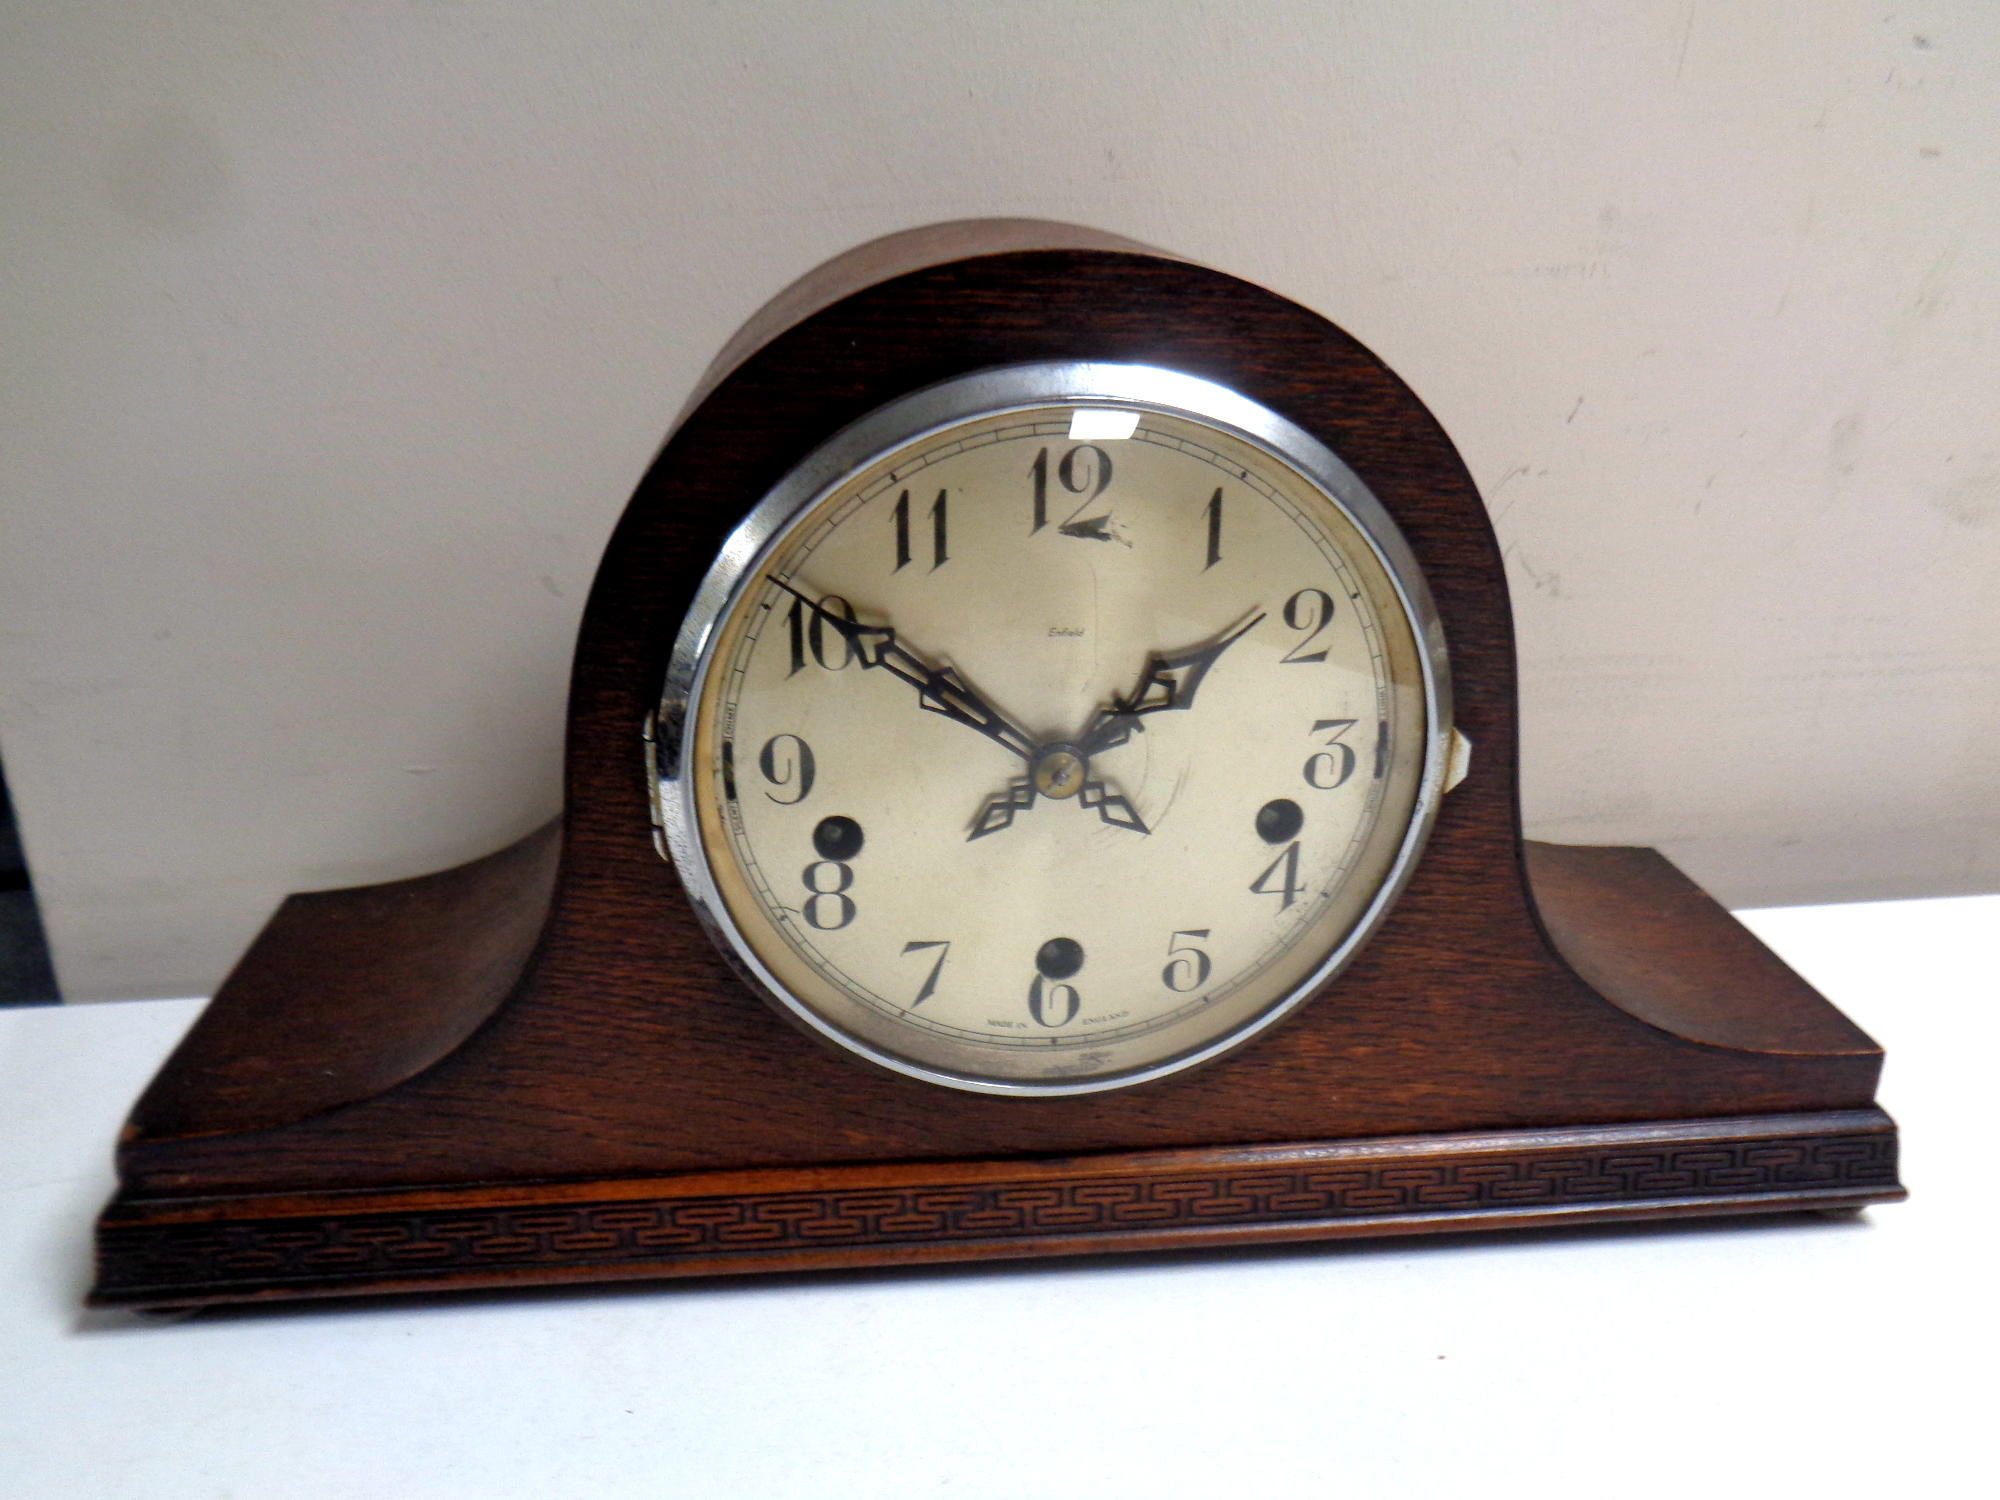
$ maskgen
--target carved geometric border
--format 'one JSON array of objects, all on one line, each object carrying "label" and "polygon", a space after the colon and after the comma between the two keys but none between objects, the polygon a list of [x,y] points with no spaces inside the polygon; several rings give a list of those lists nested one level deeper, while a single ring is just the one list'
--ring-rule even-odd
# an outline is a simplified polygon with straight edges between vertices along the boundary
[{"label": "carved geometric border", "polygon": [[967,1248],[1033,1238],[1038,1252],[1061,1253],[1066,1238],[1111,1250],[1219,1228],[1252,1227],[1353,1234],[1371,1221],[1458,1219],[1476,1229],[1481,1218],[1570,1209],[1659,1210],[1721,1198],[1754,1213],[1757,1197],[1866,1199],[1899,1196],[1894,1128],[1669,1142],[1602,1128],[1571,1133],[1594,1138],[1587,1145],[1548,1131],[1511,1150],[1385,1150],[1376,1158],[1299,1159],[1298,1149],[1273,1149],[1270,1163],[1150,1172],[1125,1159],[1118,1170],[992,1181],[667,1196],[483,1206],[461,1200],[445,1208],[314,1214],[202,1223],[117,1223],[100,1225],[97,1303],[230,1299],[285,1289],[332,1291],[343,1285],[496,1272],[560,1272],[564,1280],[642,1270],[672,1275],[675,1261],[725,1259],[703,1270],[749,1270],[772,1255],[910,1247]]}]

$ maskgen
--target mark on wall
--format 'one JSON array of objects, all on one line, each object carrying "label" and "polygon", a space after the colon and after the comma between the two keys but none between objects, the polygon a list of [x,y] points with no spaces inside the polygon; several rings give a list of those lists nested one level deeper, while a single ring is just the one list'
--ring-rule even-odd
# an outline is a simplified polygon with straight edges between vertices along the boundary
[{"label": "mark on wall", "polygon": [[1916,318],[1932,317],[1949,305],[1950,275],[1955,266],[1958,248],[1955,242],[1936,257],[1926,271],[1920,283],[1912,309]]},{"label": "mark on wall", "polygon": [[1518,567],[1536,591],[1554,599],[1569,598],[1564,589],[1562,575],[1557,569],[1538,569],[1529,558],[1515,547],[1510,546],[1503,555]]},{"label": "mark on wall", "polygon": [[1991,523],[2000,517],[2000,473],[1987,472],[1968,476],[1936,491],[1931,499],[1933,506],[1963,526],[1978,527]]},{"label": "mark on wall", "polygon": [[1857,410],[1843,415],[1832,424],[1828,442],[1828,464],[1837,479],[1852,475],[1859,464],[1865,414]]}]

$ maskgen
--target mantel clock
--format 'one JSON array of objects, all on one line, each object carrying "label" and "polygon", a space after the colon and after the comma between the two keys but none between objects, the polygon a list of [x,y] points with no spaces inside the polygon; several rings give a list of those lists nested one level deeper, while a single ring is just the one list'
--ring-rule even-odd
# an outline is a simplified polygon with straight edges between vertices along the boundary
[{"label": "mantel clock", "polygon": [[1655,853],[1524,843],[1517,829],[1514,660],[1504,576],[1484,507],[1437,422],[1381,362],[1315,313],[1228,275],[1062,225],[983,222],[898,235],[835,260],[770,305],[722,355],[630,503],[602,561],[576,649],[563,817],[486,860],[426,878],[288,900],[137,1106],[120,1148],[121,1190],[100,1221],[97,1302],[149,1306],[1092,1252],[1858,1205],[1897,1198],[1894,1125],[1872,1102],[1880,1051]]}]

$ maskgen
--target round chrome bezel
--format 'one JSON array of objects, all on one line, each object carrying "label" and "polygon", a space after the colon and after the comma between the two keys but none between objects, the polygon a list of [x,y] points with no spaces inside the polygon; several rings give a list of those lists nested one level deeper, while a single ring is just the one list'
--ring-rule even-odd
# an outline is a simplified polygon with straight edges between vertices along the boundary
[{"label": "round chrome bezel", "polygon": [[[1413,874],[1445,789],[1452,730],[1449,674],[1441,622],[1414,556],[1388,512],[1356,474],[1317,438],[1268,408],[1216,382],[1155,366],[1092,362],[1042,362],[995,367],[940,382],[889,402],[831,436],[774,485],[729,536],[696,592],[675,641],[651,734],[652,800],[667,851],[698,914],[721,950],[760,996],[810,1033],[863,1060],[905,1076],[969,1092],[1030,1097],[1077,1095],[1130,1087],[1188,1070],[1233,1050],[1287,1017],[1334,978],[1371,936]],[[700,834],[692,777],[682,775],[696,730],[690,706],[700,703],[718,632],[762,563],[818,505],[856,473],[896,450],[971,420],[1060,404],[1129,409],[1188,418],[1232,434],[1295,470],[1329,497],[1362,534],[1390,581],[1412,632],[1426,710],[1424,763],[1404,837],[1375,895],[1334,949],[1301,983],[1247,1021],[1201,1045],[1145,1066],[1093,1077],[1026,1080],[954,1073],[885,1050],[836,1026],[777,981],[743,937],[722,900]]]}]

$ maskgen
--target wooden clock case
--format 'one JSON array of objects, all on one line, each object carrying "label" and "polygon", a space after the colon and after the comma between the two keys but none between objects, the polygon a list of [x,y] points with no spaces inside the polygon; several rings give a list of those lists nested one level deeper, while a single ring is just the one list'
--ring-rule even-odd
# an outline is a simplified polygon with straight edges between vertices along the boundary
[{"label": "wooden clock case", "polygon": [[[1384,364],[1317,314],[1228,275],[1060,225],[982,222],[898,235],[830,263],[773,303],[726,351],[640,486],[609,544],[581,623],[569,716],[566,808],[559,821],[491,857],[430,877],[288,899],[137,1105],[119,1146],[120,1189],[100,1220],[94,1303],[149,1306],[1113,1251],[1856,1205],[1899,1198],[1894,1123],[1873,1104],[1880,1049],[1654,852],[1523,843],[1517,816],[1515,662],[1502,560],[1478,494],[1439,424]],[[906,391],[988,365],[1077,358],[1158,364],[1221,381],[1304,426],[1357,470],[1394,517],[1426,574],[1446,631],[1458,725],[1475,749],[1405,893],[1352,965],[1286,1024],[1208,1067],[1106,1095],[1029,1099],[967,1094],[896,1076],[823,1049],[747,991],[709,941],[651,834],[641,735],[697,582],[742,514],[822,437]]]}]

